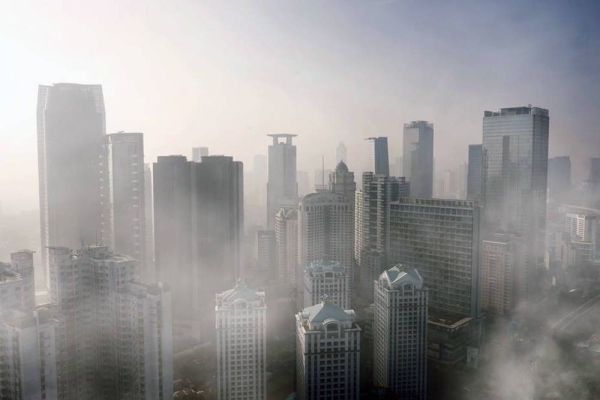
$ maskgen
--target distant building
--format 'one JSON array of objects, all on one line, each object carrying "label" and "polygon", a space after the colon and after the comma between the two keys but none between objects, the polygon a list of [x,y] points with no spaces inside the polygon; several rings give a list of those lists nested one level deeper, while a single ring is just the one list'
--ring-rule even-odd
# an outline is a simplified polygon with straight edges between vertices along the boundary
[{"label": "distant building", "polygon": [[277,263],[278,259],[276,236],[275,230],[257,230],[256,235],[257,261],[257,269],[264,271],[268,271],[274,274],[278,274],[278,267]]},{"label": "distant building", "polygon": [[483,146],[478,144],[469,145],[468,158],[467,188],[467,199],[481,201],[483,193],[484,165],[484,161]]},{"label": "distant building", "polygon": [[374,364],[373,373],[375,386],[388,389],[399,398],[416,399],[426,399],[427,379],[427,348],[428,292],[423,285],[423,279],[415,269],[405,269],[401,264],[381,273],[379,279],[375,281],[374,340]]},{"label": "distant building", "polygon": [[591,208],[600,209],[600,157],[594,157],[590,159],[590,163],[588,179],[584,182],[585,196],[585,205]]},{"label": "distant building", "polygon": [[33,251],[23,250],[11,254],[11,264],[0,263],[0,311],[16,309],[25,310],[33,310],[35,307],[35,284],[33,260]]},{"label": "distant building", "polygon": [[266,355],[267,309],[265,299],[265,293],[248,288],[243,282],[238,282],[235,288],[216,295],[217,369],[217,395],[219,400],[234,400],[238,399],[253,400],[266,400]]},{"label": "distant building", "polygon": [[347,148],[344,142],[340,142],[336,148],[336,164],[338,164],[343,161],[343,162],[347,163],[348,162],[347,155]]},{"label": "distant building", "polygon": [[368,162],[367,172],[372,172],[377,175],[389,176],[389,165],[388,144],[387,137],[373,137],[365,139],[369,141]]},{"label": "distant building", "polygon": [[192,148],[192,161],[197,163],[202,162],[203,157],[208,157],[209,155],[209,148],[207,147],[196,147]]},{"label": "distant building", "polygon": [[[273,229],[275,222],[275,216],[279,211],[283,207],[287,208],[291,205],[296,204],[298,200],[298,188],[296,170],[296,147],[292,142],[293,138],[298,135],[286,134],[272,134],[273,142],[269,147],[269,167],[267,190],[267,225],[268,229]],[[280,139],[285,139],[285,142],[280,142]]]},{"label": "distant building", "polygon": [[298,271],[298,210],[292,210],[288,211],[281,209],[276,216],[276,226],[275,230],[278,260],[279,276],[280,282],[286,285],[297,286]]},{"label": "distant building", "polygon": [[[353,211],[351,203],[345,195],[325,191],[307,195],[300,203],[298,213],[298,258],[300,266],[306,266],[311,262],[323,259],[337,261],[351,269],[353,263],[353,245],[352,241]],[[298,280],[300,292],[302,289],[302,272],[298,271],[299,275]]]},{"label": "distant building", "polygon": [[63,83],[50,86],[39,85],[37,108],[37,127],[42,261],[45,272],[48,267],[48,246],[78,247],[82,244],[95,244],[101,239],[102,193],[101,168],[102,143],[106,131],[103,93],[101,85],[85,85]]},{"label": "distant building", "polygon": [[323,260],[318,260],[304,267],[304,308],[309,307],[320,303],[325,295],[334,304],[346,309],[350,308],[351,283],[350,276],[350,268],[335,261]]},{"label": "distant building", "polygon": [[403,170],[404,176],[411,186],[411,196],[417,198],[431,198],[433,190],[433,180],[434,162],[433,158],[434,150],[434,131],[433,124],[426,121],[413,121],[404,125],[403,144]]},{"label": "distant building", "polygon": [[570,241],[577,250],[582,261],[592,261],[600,258],[598,251],[600,244],[600,216],[591,212],[585,213],[583,212],[579,213],[567,212],[565,215],[565,231],[570,237]]},{"label": "distant building", "polygon": [[570,157],[566,156],[561,156],[548,159],[548,185],[549,197],[557,202],[562,203],[568,200],[572,189],[571,174],[571,164]]},{"label": "distant building", "polygon": [[354,323],[355,315],[354,310],[346,310],[324,299],[322,303],[306,308],[296,315],[296,385],[300,400],[324,399],[337,400],[355,400],[360,398],[360,328]]},{"label": "distant building", "polygon": [[354,173],[350,172],[345,162],[339,162],[334,171],[329,174],[329,191],[346,195],[354,209],[355,200],[356,184],[354,177]]},{"label": "distant building", "polygon": [[145,210],[144,214],[146,235],[145,233],[146,243],[146,265],[147,265],[144,283],[152,284],[157,282],[157,275],[155,266],[154,241],[154,223],[153,196],[152,173],[152,169],[151,164],[145,164],[144,170],[145,192]]},{"label": "distant building", "polygon": [[136,282],[147,281],[148,275],[153,275],[151,271],[147,271],[146,232],[146,223],[144,151],[143,133],[124,133],[121,132],[104,136],[104,151],[105,161],[104,176],[107,184],[103,186],[103,196],[104,202],[102,232],[103,243],[110,245],[111,249],[119,253],[128,255],[137,260]]}]

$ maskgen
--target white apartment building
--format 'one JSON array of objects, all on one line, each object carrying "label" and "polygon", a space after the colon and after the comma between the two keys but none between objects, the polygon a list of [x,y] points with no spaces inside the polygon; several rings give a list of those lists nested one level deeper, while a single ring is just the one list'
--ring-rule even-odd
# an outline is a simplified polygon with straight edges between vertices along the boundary
[{"label": "white apartment building", "polygon": [[267,328],[265,294],[249,288],[239,280],[235,288],[216,295],[217,368],[217,391],[219,400],[266,400],[266,332]]},{"label": "white apartment building", "polygon": [[312,262],[304,268],[304,308],[309,307],[320,303],[325,295],[334,304],[346,309],[350,308],[351,281],[350,274],[350,268],[336,261],[324,260],[320,260]]},{"label": "white apartment building", "polygon": [[379,275],[379,279],[374,282],[375,294],[374,324],[373,328],[374,336],[374,384],[379,387],[388,389],[399,398],[426,399],[427,365],[428,290],[423,287],[423,279],[416,269],[406,269],[401,265],[397,265]]},{"label": "white apartment building", "polygon": [[297,373],[296,385],[300,400],[326,399],[331,400],[352,400],[359,399],[360,393],[359,387],[360,369],[360,334],[361,330],[355,323],[355,314],[353,310],[346,310],[332,303],[326,297],[321,303],[304,309],[296,315],[296,337],[297,349],[296,353]]}]

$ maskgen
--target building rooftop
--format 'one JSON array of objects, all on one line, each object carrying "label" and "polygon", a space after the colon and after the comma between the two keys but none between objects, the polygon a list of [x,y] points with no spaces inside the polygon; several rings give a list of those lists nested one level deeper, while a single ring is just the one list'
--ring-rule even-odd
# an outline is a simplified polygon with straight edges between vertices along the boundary
[{"label": "building rooftop", "polygon": [[342,159],[338,164],[335,169],[336,172],[341,172],[345,173],[349,172],[349,170],[346,164]]},{"label": "building rooftop", "polygon": [[304,309],[301,313],[302,317],[308,319],[310,323],[322,323],[327,320],[348,321],[352,321],[355,314],[353,310],[345,310],[341,307],[332,303],[326,298],[321,303]]},{"label": "building rooftop", "polygon": [[549,116],[549,110],[529,105],[527,106],[515,107],[505,108],[501,108],[499,112],[485,111],[484,113],[484,117],[497,117],[501,116],[522,115],[536,115]]},{"label": "building rooftop", "polygon": [[314,272],[318,273],[323,272],[346,272],[346,267],[340,263],[336,261],[330,260],[325,260],[321,259],[323,260],[318,260],[310,263],[309,265],[305,266],[305,272]]},{"label": "building rooftop", "polygon": [[265,293],[247,287],[243,280],[238,280],[234,288],[221,293],[216,295],[223,301],[226,302],[233,302],[239,299],[242,299],[248,301],[256,300],[260,300],[264,298]]},{"label": "building rooftop", "polygon": [[397,265],[388,270],[383,272],[380,276],[380,279],[384,279],[389,287],[397,287],[402,286],[406,284],[412,284],[415,288],[420,289],[423,287],[423,279],[417,270],[413,268],[409,269],[404,268],[403,264],[397,264]]}]

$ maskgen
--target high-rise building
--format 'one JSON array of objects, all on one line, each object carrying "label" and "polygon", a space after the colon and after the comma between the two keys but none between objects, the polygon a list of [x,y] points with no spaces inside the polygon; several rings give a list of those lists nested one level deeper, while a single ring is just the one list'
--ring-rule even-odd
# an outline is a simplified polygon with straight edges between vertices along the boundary
[{"label": "high-rise building", "polygon": [[13,309],[32,310],[35,308],[35,284],[33,258],[33,251],[23,250],[11,254],[11,264],[0,263],[0,311]]},{"label": "high-rise building", "polygon": [[360,395],[359,381],[360,371],[360,328],[354,322],[356,317],[353,310],[346,310],[332,303],[326,297],[321,303],[304,309],[296,315],[296,371],[297,375],[296,380],[297,390],[300,400],[326,399],[337,400],[350,400],[359,399]]},{"label": "high-rise building", "polygon": [[373,281],[378,278],[382,270],[381,268],[386,266],[385,253],[388,249],[389,243],[387,232],[387,226],[389,218],[389,204],[401,198],[409,196],[409,183],[403,178],[389,177],[366,172],[363,176],[362,190],[356,192],[355,219],[355,234],[354,253],[360,273],[359,277],[361,293],[368,299],[373,298]]},{"label": "high-rise building", "polygon": [[273,274],[278,274],[278,267],[277,263],[278,259],[276,236],[275,230],[258,230],[256,233],[257,265],[258,269],[262,271],[267,271]]},{"label": "high-rise building", "polygon": [[146,272],[144,282],[149,284],[157,282],[157,277],[155,265],[154,242],[154,211],[152,175],[152,169],[151,164],[145,164],[144,171],[145,193],[145,209],[144,213],[146,233],[145,235],[146,241]]},{"label": "high-rise building", "polygon": [[[215,293],[233,284],[242,273],[243,205],[243,168],[241,162],[234,162],[231,157],[219,156],[204,157],[201,163],[188,162],[184,156],[158,157],[158,162],[154,164],[154,193],[156,265],[160,281],[167,283],[173,290],[174,317],[177,336],[190,334],[200,339],[200,328],[209,326],[198,318],[212,319],[208,306]],[[213,332],[205,331],[208,336]]]},{"label": "high-rise building", "polygon": [[262,400],[266,399],[266,335],[267,329],[265,293],[248,288],[241,280],[236,284],[235,288],[216,295],[217,370],[217,394],[219,400]]},{"label": "high-rise building", "polygon": [[548,161],[548,185],[549,197],[554,200],[561,203],[569,199],[572,184],[571,179],[571,162],[569,156],[561,156],[557,157],[551,158]]},{"label": "high-rise building", "polygon": [[[435,351],[429,353],[432,358],[445,363],[454,363],[466,358],[466,346],[479,347],[481,314],[480,307],[481,288],[480,265],[481,232],[480,223],[480,207],[473,201],[428,199],[403,198],[390,204],[389,233],[390,249],[388,259],[389,263],[401,263],[416,268],[422,277],[425,285],[429,290],[429,306],[430,324],[429,347]],[[464,338],[460,340],[456,339],[455,334]]]},{"label": "high-rise building", "polygon": [[484,191],[484,224],[486,235],[502,232],[520,236],[527,251],[524,264],[516,267],[525,280],[523,289],[518,295],[528,299],[536,290],[538,270],[544,261],[548,163],[549,115],[546,109],[528,106],[524,107],[504,108],[497,112],[485,111],[483,121],[483,149],[485,157]]},{"label": "high-rise building", "polygon": [[366,172],[372,172],[377,175],[389,176],[389,165],[388,144],[387,137],[373,137],[365,139],[369,141],[368,164]]},{"label": "high-rise building", "polygon": [[582,260],[587,261],[592,261],[599,258],[598,250],[600,245],[600,216],[593,212],[581,213],[567,212],[565,215],[565,232],[569,234],[571,243],[577,250]]},{"label": "high-rise building", "polygon": [[484,159],[483,146],[479,144],[469,145],[468,156],[467,190],[467,199],[481,201],[483,193],[484,171]]},{"label": "high-rise building", "polygon": [[427,347],[428,291],[423,284],[423,279],[415,269],[406,269],[401,265],[397,265],[383,272],[375,282],[374,339],[374,364],[373,373],[375,386],[387,389],[399,398],[414,399],[426,399],[427,377]]},{"label": "high-rise building", "polygon": [[514,310],[517,293],[522,276],[518,276],[519,270],[515,267],[522,263],[523,249],[521,239],[513,235],[505,235],[499,234],[492,237],[488,240],[484,240],[482,244],[482,273],[481,306],[483,310],[492,315],[505,315],[510,313]]},{"label": "high-rise building", "polygon": [[298,211],[294,209],[287,211],[281,208],[276,217],[276,230],[275,228],[278,259],[279,275],[279,279],[284,285],[297,286],[298,252]]},{"label": "high-rise building", "polygon": [[103,178],[106,182],[103,186],[103,193],[104,205],[102,227],[102,235],[103,243],[109,245],[115,252],[128,255],[137,260],[136,280],[140,282],[147,280],[148,275],[146,259],[146,222],[144,152],[143,133],[126,133],[120,132],[115,134],[109,134],[104,137],[104,156],[105,162]]},{"label": "high-rise building", "polygon": [[57,366],[57,360],[59,353],[57,344],[58,340],[58,327],[59,323],[50,313],[40,309],[35,311],[31,309],[25,310],[12,310],[0,312],[0,355],[2,372],[0,376],[0,398],[5,399],[40,399],[57,400],[66,398],[58,386],[59,378],[59,372]]},{"label": "high-rise building", "polygon": [[329,191],[346,195],[354,209],[355,200],[356,184],[354,178],[354,173],[350,172],[345,162],[339,162],[334,171],[329,174]]},{"label": "high-rise building", "polygon": [[350,278],[350,268],[336,261],[324,260],[318,260],[304,267],[304,307],[306,308],[320,303],[325,295],[334,304],[346,309],[350,308],[351,281]]},{"label": "high-rise building", "polygon": [[50,86],[39,86],[37,108],[37,130],[42,259],[44,270],[48,267],[48,246],[63,246],[78,247],[82,244],[93,244],[101,241],[101,217],[102,213],[101,180],[101,166],[102,144],[105,133],[105,113],[102,89],[100,85],[85,85],[63,83]]},{"label": "high-rise building", "polygon": [[192,148],[192,161],[195,162],[200,163],[204,157],[208,157],[209,155],[209,148],[207,147],[196,147]]},{"label": "high-rise building", "polygon": [[[267,198],[267,225],[269,229],[273,229],[275,222],[275,216],[283,206],[285,208],[293,207],[298,202],[298,188],[296,172],[296,146],[292,144],[292,139],[298,135],[290,134],[273,134],[268,136],[273,138],[273,143],[269,147]],[[286,142],[279,142],[283,138]]]},{"label": "high-rise building", "polygon": [[594,157],[590,159],[590,163],[588,179],[584,182],[585,194],[585,206],[596,209],[600,209],[600,157]]},{"label": "high-rise building", "polygon": [[404,125],[403,144],[403,170],[404,176],[411,185],[411,196],[417,198],[432,198],[433,184],[434,162],[433,158],[434,150],[434,125],[426,121],[413,121]]},{"label": "high-rise building", "polygon": [[[300,203],[298,213],[298,253],[300,266],[306,266],[311,262],[323,259],[336,261],[349,268],[351,274],[353,262],[353,234],[352,230],[353,224],[353,210],[349,199],[344,195],[325,191],[307,195]],[[303,281],[302,272],[299,268],[298,275],[298,289],[302,292]]]},{"label": "high-rise building", "polygon": [[457,188],[457,199],[463,200],[467,200],[467,185],[468,167],[465,162],[461,162],[456,168]]},{"label": "high-rise building", "polygon": [[59,354],[58,368],[61,372],[59,379],[59,391],[63,394],[60,399],[94,399],[117,398],[139,399],[152,398],[166,399],[172,397],[172,357],[170,292],[161,286],[146,286],[135,283],[135,262],[132,258],[109,252],[108,246],[87,246],[74,255],[68,247],[49,247],[49,264],[50,298],[60,316]]},{"label": "high-rise building", "polygon": [[347,155],[347,148],[344,142],[340,142],[336,148],[336,164],[338,164],[343,161],[343,162],[347,163],[348,162]]}]

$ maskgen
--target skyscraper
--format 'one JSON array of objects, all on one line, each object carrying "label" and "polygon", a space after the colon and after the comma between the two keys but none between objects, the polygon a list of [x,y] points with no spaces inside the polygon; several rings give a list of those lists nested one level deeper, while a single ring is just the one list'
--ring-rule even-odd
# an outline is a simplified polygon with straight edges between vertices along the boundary
[{"label": "skyscraper", "polygon": [[467,199],[481,201],[483,192],[484,164],[483,146],[478,144],[469,145],[468,156],[467,190]]},{"label": "skyscraper", "polygon": [[207,327],[198,318],[212,319],[208,305],[216,292],[232,285],[242,272],[243,204],[243,168],[241,162],[234,162],[231,157],[219,156],[204,157],[201,163],[188,162],[184,156],[158,157],[158,162],[154,164],[154,190],[156,265],[160,280],[172,286],[177,334],[191,334],[198,339],[201,326]]},{"label": "skyscraper", "polygon": [[369,140],[368,164],[366,172],[372,172],[377,175],[389,176],[389,165],[388,144],[387,137],[371,137],[365,140]]},{"label": "skyscraper", "polygon": [[369,300],[373,295],[373,281],[378,278],[381,272],[381,268],[387,264],[385,257],[389,246],[387,231],[389,216],[389,204],[401,198],[409,196],[409,183],[403,178],[388,177],[367,172],[363,174],[362,189],[356,193],[355,226],[355,235],[354,252],[359,271],[360,291]]},{"label": "skyscraper", "polygon": [[432,198],[433,184],[434,162],[433,158],[434,150],[434,125],[426,121],[413,121],[404,125],[403,144],[403,170],[404,176],[411,185],[411,196],[417,198]]},{"label": "skyscraper", "polygon": [[348,162],[347,155],[347,148],[344,142],[340,142],[336,148],[336,164],[338,164],[343,161],[343,162],[347,163]]},{"label": "skyscraper", "polygon": [[548,181],[549,197],[554,200],[560,202],[566,201],[569,197],[571,189],[571,164],[570,157],[566,156],[561,156],[559,157],[555,157],[548,160]]},{"label": "skyscraper", "polygon": [[375,386],[388,389],[399,398],[416,399],[425,399],[427,384],[427,336],[428,306],[428,291],[423,284],[423,279],[415,269],[406,269],[401,265],[397,265],[392,268],[383,272],[375,282],[374,339],[374,364],[373,373]]},{"label": "skyscraper", "polygon": [[195,162],[202,162],[203,157],[205,157],[209,156],[209,148],[207,147],[196,147],[192,148],[192,161]]},{"label": "skyscraper", "polygon": [[[296,171],[296,146],[292,144],[292,139],[298,135],[286,134],[273,134],[268,136],[273,138],[273,143],[269,146],[269,150],[267,196],[267,224],[269,229],[274,229],[275,216],[282,207],[288,208],[297,204],[298,196],[298,189]],[[285,142],[280,142],[281,137],[285,139]]]},{"label": "skyscraper", "polygon": [[219,400],[266,400],[266,354],[267,310],[264,293],[249,288],[241,281],[236,284],[235,288],[216,295],[217,368],[217,392]]},{"label": "skyscraper", "polygon": [[157,277],[155,265],[154,240],[154,209],[152,175],[152,171],[151,164],[146,163],[144,167],[145,197],[145,212],[144,210],[146,233],[145,237],[146,239],[146,271],[144,283],[157,283]]},{"label": "skyscraper", "polygon": [[[353,264],[352,221],[353,210],[349,200],[345,195],[324,191],[307,195],[300,203],[298,214],[298,237],[299,265],[303,267],[314,261],[325,259],[339,262],[351,270]],[[299,270],[298,284],[300,292],[302,289],[302,271]]]},{"label": "skyscraper", "polygon": [[82,243],[87,244],[98,243],[101,239],[101,218],[102,212],[101,183],[101,165],[102,143],[105,132],[105,113],[102,89],[100,85],[83,85],[63,83],[50,86],[39,86],[37,108],[37,129],[42,260],[45,271],[48,266],[48,246],[80,247]]},{"label": "skyscraper", "polygon": [[334,171],[329,174],[329,191],[346,195],[354,209],[356,187],[356,183],[354,177],[354,173],[350,172],[345,162],[339,162]]},{"label": "skyscraper", "polygon": [[516,267],[523,270],[524,286],[519,296],[528,297],[534,293],[537,283],[537,270],[543,262],[545,237],[548,160],[549,120],[548,110],[529,106],[525,107],[504,108],[497,112],[485,111],[483,121],[483,149],[485,156],[484,195],[485,213],[484,224],[487,236],[497,232],[514,234],[521,237],[527,252],[524,265]]},{"label": "skyscraper", "polygon": [[590,159],[590,163],[588,179],[584,183],[586,200],[585,198],[585,204],[587,207],[599,209],[600,207],[600,157],[594,157]]},{"label": "skyscraper", "polygon": [[296,384],[300,400],[315,400],[319,399],[342,400],[355,400],[360,398],[359,378],[360,372],[360,334],[361,330],[354,322],[356,317],[353,310],[346,310],[332,303],[326,297],[321,303],[304,309],[296,315]]},{"label": "skyscraper", "polygon": [[336,261],[324,260],[318,260],[304,267],[304,307],[306,308],[320,303],[325,295],[334,304],[346,309],[350,308],[351,281],[349,268]]},{"label": "skyscraper", "polygon": [[116,252],[128,255],[138,260],[136,275],[136,282],[146,281],[148,275],[146,259],[146,222],[144,152],[143,133],[120,133],[105,135],[104,142],[105,173],[103,177],[107,183],[103,187],[104,208],[102,225],[103,231],[103,243],[107,244]]},{"label": "skyscraper", "polygon": [[283,208],[276,214],[276,230],[275,228],[278,258],[279,276],[279,281],[285,285],[296,286],[298,275],[298,211],[294,209],[287,211]]},{"label": "skyscraper", "polygon": [[[402,263],[418,270],[429,292],[429,304],[430,326],[429,344],[433,351],[431,357],[445,363],[454,363],[466,358],[466,347],[472,345],[478,348],[480,333],[480,280],[480,253],[481,243],[480,210],[477,204],[471,201],[430,199],[403,198],[390,204],[389,233],[390,249],[388,259],[388,263]],[[454,335],[463,336],[465,340],[461,341]]]}]

